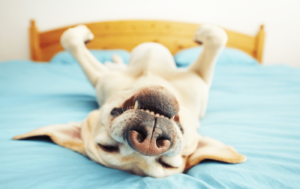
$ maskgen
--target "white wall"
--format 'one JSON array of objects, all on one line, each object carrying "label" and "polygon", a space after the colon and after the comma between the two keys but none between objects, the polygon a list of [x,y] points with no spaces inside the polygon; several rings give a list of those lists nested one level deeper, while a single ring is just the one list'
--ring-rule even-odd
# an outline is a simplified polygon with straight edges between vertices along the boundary
[{"label": "white wall", "polygon": [[226,28],[248,34],[255,35],[258,30],[260,24],[265,24],[266,36],[263,60],[263,64],[285,64],[300,67],[300,4],[300,0],[202,0],[130,0],[0,0],[0,61],[14,59],[29,59],[28,27],[30,19],[35,19],[39,30],[42,31],[73,24],[98,21],[134,19],[149,19],[179,21],[198,23],[210,23],[217,24]]}]

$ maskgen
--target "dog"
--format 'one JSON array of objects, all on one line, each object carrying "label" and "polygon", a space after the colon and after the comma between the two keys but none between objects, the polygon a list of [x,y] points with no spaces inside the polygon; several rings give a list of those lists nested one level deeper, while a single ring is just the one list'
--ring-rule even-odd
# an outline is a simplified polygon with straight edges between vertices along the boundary
[{"label": "dog", "polygon": [[86,119],[81,122],[46,126],[27,133],[16,136],[12,139],[18,140],[38,136],[49,136],[54,143],[75,151],[88,157],[92,160],[107,167],[118,169],[142,176],[163,177],[186,171],[204,159],[208,159],[232,163],[240,163],[246,161],[246,157],[238,153],[234,148],[212,138],[200,136],[197,132],[199,121],[205,114],[216,60],[227,42],[227,33],[222,29],[213,25],[203,25],[195,31],[194,41],[203,45],[203,50],[195,62],[186,69],[177,69],[173,57],[169,50],[161,44],[151,42],[140,44],[132,50],[131,56],[128,66],[124,64],[122,58],[118,56],[113,56],[113,62],[103,65],[86,48],[85,43],[92,40],[94,36],[86,26],[80,25],[65,31],[61,37],[61,45],[77,59],[88,79],[95,89],[100,108],[91,112]]}]

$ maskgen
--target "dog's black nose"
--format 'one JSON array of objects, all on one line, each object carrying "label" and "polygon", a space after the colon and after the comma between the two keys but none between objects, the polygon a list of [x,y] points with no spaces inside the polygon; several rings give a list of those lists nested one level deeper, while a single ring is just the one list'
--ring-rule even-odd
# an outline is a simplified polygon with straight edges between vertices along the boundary
[{"label": "dog's black nose", "polygon": [[167,118],[155,117],[148,113],[138,109],[138,113],[142,118],[139,123],[132,124],[128,129],[126,133],[126,137],[129,144],[133,149],[140,153],[144,155],[151,156],[156,156],[164,153],[168,151],[172,145],[172,136],[174,129],[174,123]]}]

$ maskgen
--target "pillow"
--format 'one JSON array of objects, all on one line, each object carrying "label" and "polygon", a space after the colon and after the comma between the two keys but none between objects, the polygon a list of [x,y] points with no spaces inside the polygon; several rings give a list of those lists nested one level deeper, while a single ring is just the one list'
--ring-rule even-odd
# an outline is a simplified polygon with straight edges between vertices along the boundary
[{"label": "pillow", "polygon": [[[221,53],[217,61],[217,65],[256,65],[258,64],[257,60],[252,57],[244,52],[240,50],[232,48],[225,48]],[[196,60],[199,55],[202,51],[204,47],[194,47],[186,49],[185,49],[178,52],[174,57],[177,67],[186,67]]]},{"label": "pillow", "polygon": [[[120,50],[116,49],[117,50],[90,50],[91,53],[102,63],[104,63],[108,61],[112,62],[112,55],[115,54],[121,56],[125,64],[128,64],[130,56],[130,54],[128,51],[124,50]],[[77,62],[70,52],[64,51],[58,53],[51,59],[50,63],[57,63],[68,64],[72,64],[77,63]]]}]

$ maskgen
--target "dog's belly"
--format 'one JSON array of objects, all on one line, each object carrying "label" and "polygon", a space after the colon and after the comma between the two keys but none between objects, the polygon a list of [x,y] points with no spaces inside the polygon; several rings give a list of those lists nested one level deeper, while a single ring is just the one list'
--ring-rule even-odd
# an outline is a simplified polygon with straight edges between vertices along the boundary
[{"label": "dog's belly", "polygon": [[133,68],[137,71],[144,72],[155,72],[153,73],[165,72],[176,69],[176,65],[172,55],[168,49],[164,46],[158,43],[148,42],[149,43],[145,43],[141,44],[134,48],[131,54],[130,62],[129,63],[129,67]]}]

